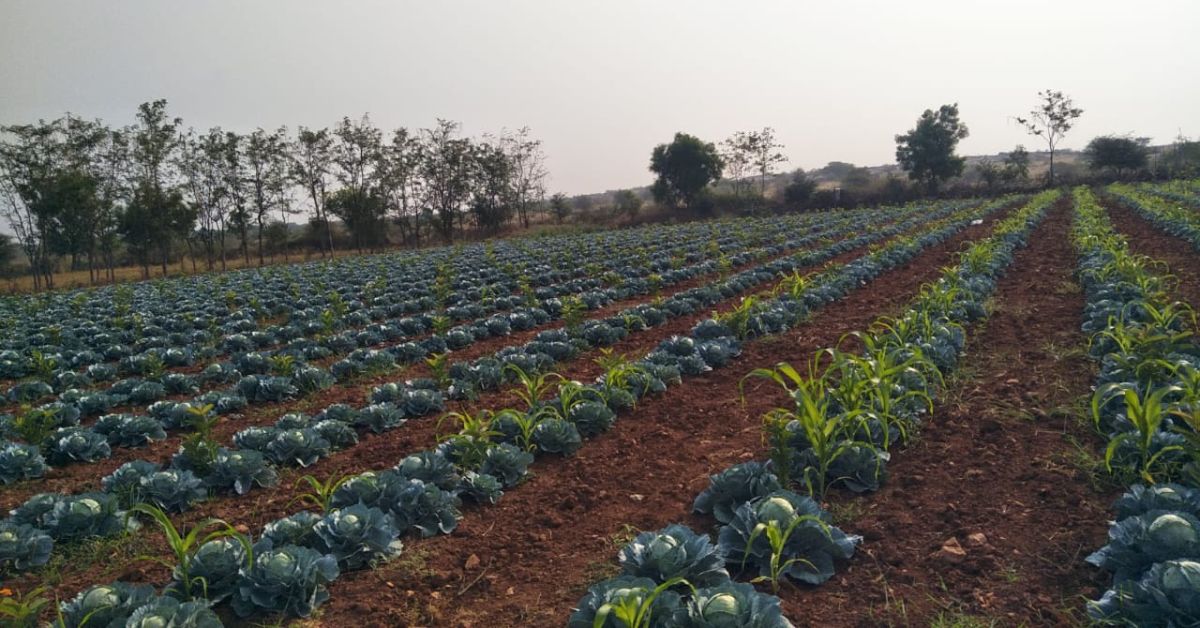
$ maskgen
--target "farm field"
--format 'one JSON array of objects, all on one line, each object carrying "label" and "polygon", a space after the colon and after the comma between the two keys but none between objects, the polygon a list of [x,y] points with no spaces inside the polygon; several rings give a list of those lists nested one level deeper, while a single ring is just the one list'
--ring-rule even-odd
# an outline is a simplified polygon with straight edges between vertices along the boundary
[{"label": "farm field", "polygon": [[0,610],[69,626],[152,625],[158,616],[192,617],[195,625],[631,626],[1192,625],[1200,609],[1200,354],[1193,306],[1200,303],[1200,181],[1174,181],[812,213],[756,217],[489,242],[4,299],[0,304],[0,511]]}]

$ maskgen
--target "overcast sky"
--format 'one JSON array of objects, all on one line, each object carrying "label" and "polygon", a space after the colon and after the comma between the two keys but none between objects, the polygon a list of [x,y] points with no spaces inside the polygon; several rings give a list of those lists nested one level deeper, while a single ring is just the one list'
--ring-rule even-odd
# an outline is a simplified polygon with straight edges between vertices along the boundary
[{"label": "overcast sky", "polygon": [[137,103],[160,97],[191,127],[324,126],[367,111],[382,128],[431,126],[437,117],[459,120],[469,135],[528,125],[544,142],[554,190],[574,194],[647,184],[650,148],[682,130],[716,142],[735,131],[774,126],[794,167],[813,168],[835,159],[870,166],[894,161],[894,135],[909,128],[923,109],[957,101],[972,134],[959,147],[963,154],[999,152],[1019,143],[1039,147],[1010,118],[1033,107],[1039,89],[1062,89],[1086,111],[1063,145],[1080,149],[1095,134],[1134,133],[1167,143],[1179,133],[1200,137],[1200,0],[943,2],[566,0],[489,1],[141,0],[0,0],[0,123],[26,122],[70,112],[119,124],[130,123]]}]

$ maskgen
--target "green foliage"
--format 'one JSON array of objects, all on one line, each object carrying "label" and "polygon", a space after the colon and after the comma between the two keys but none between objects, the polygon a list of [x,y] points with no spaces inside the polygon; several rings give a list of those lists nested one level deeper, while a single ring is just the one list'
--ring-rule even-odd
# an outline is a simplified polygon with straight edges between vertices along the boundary
[{"label": "green foliage", "polygon": [[227,538],[238,542],[243,548],[248,566],[253,564],[253,548],[249,538],[240,533],[224,520],[213,518],[201,520],[185,533],[174,525],[170,518],[163,510],[148,504],[135,504],[130,508],[128,516],[139,514],[149,517],[160,529],[174,558],[174,562],[155,556],[142,556],[138,559],[162,564],[173,571],[176,583],[181,587],[180,593],[188,600],[207,597],[207,584],[203,578],[193,578],[192,573],[192,560],[200,546],[214,540]]},{"label": "green foliage", "polygon": [[662,144],[655,147],[651,156],[650,169],[657,177],[652,187],[652,192],[657,202],[687,209],[693,208],[707,186],[721,177],[723,162],[714,145],[684,133],[676,133],[673,141],[669,144]]},{"label": "green foliage", "polygon": [[916,127],[901,135],[896,136],[896,159],[911,179],[923,183],[930,194],[935,194],[941,182],[961,174],[966,160],[954,154],[959,141],[969,136],[968,128],[959,120],[958,104],[942,105],[937,111],[927,110],[918,119]]}]

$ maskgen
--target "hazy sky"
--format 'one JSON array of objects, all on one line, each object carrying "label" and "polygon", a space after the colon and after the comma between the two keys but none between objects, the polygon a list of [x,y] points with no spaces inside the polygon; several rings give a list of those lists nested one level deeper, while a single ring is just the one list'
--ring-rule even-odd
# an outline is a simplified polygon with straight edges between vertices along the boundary
[{"label": "hazy sky", "polygon": [[794,167],[814,168],[834,159],[872,166],[894,160],[894,135],[909,128],[923,109],[957,101],[972,135],[959,146],[963,154],[998,152],[1019,143],[1039,147],[1010,118],[1033,107],[1038,89],[1066,90],[1086,112],[1063,146],[1080,148],[1095,134],[1134,132],[1167,143],[1178,133],[1200,136],[1200,0],[1122,2],[1098,1],[819,2],[597,1],[578,0],[371,2],[349,1],[0,0],[0,124],[55,117],[67,111],[117,124],[130,123],[137,103],[161,97],[192,127],[324,126],[367,111],[382,128],[431,126],[437,116],[459,120],[468,135],[527,125],[545,142],[552,190],[579,193],[647,184],[649,150],[681,130],[715,142],[738,130],[774,126]]}]

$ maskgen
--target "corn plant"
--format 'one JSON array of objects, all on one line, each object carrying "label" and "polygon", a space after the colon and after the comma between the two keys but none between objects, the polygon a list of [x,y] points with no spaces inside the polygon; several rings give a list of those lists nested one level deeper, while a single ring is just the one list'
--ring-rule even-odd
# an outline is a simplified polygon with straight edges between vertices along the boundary
[{"label": "corn plant", "polygon": [[47,382],[51,381],[58,367],[58,360],[52,356],[47,355],[38,350],[32,350],[30,353],[30,364],[33,375],[42,381]]},{"label": "corn plant", "polygon": [[16,592],[8,588],[0,588],[0,624],[14,628],[34,628],[37,624],[37,620],[43,609],[50,605],[52,601],[47,595],[49,588],[43,585],[29,590],[24,593]]},{"label": "corn plant", "polygon": [[450,370],[449,352],[443,352],[430,355],[425,361],[430,370],[431,378],[437,383],[440,388],[444,389],[450,386],[452,382]]},{"label": "corn plant", "polygon": [[553,372],[549,372],[538,374],[529,374],[515,364],[505,364],[504,372],[513,374],[520,386],[514,392],[526,405],[529,410],[535,410],[541,399],[555,384],[567,380],[562,376]]},{"label": "corn plant", "polygon": [[786,527],[781,527],[780,522],[774,519],[756,526],[748,539],[742,561],[743,569],[748,560],[755,541],[759,538],[765,536],[771,549],[769,565],[769,575],[760,575],[752,579],[751,583],[769,582],[773,593],[778,594],[781,582],[785,580],[784,575],[793,565],[802,564],[815,571],[818,569],[812,562],[800,557],[784,558],[789,540],[798,526],[807,522],[815,522],[825,531],[828,526],[820,518],[813,515],[801,515],[793,518]]},{"label": "corn plant", "polygon": [[742,298],[738,304],[727,311],[716,315],[715,320],[729,327],[739,339],[745,340],[751,335],[751,324],[755,315],[761,310],[762,304],[757,296],[752,295]]},{"label": "corn plant", "polygon": [[[496,413],[485,409],[473,414],[464,412],[450,412],[439,418],[436,427],[438,441],[451,443],[455,452],[459,466],[469,469],[479,469],[486,457],[486,453],[495,437],[502,434],[491,427],[496,418],[516,412],[512,410],[502,410]],[[447,422],[457,423],[457,428],[451,432],[442,432],[442,425]]]},{"label": "corn plant", "polygon": [[443,335],[451,328],[452,322],[450,316],[440,315],[431,316],[431,327],[434,333],[438,335]]},{"label": "corn plant", "polygon": [[624,628],[651,628],[653,619],[651,609],[656,600],[667,590],[683,585],[692,588],[686,579],[679,577],[674,577],[660,584],[651,591],[646,592],[645,596],[633,595],[620,596],[615,600],[601,606],[597,611],[593,624],[593,628],[601,628],[606,625],[611,616],[615,624]]},{"label": "corn plant", "polygon": [[299,477],[295,483],[294,488],[305,484],[309,487],[310,491],[299,494],[289,502],[289,506],[295,503],[306,504],[318,509],[322,512],[328,512],[335,492],[340,487],[352,478],[352,475],[332,475],[323,481],[310,474]]},{"label": "corn plant", "polygon": [[195,406],[187,408],[187,416],[184,422],[193,430],[191,434],[184,438],[181,444],[182,453],[193,466],[196,473],[201,476],[206,475],[217,456],[220,447],[218,442],[213,438],[212,433],[213,428],[220,418],[212,412],[213,404],[207,404],[203,406]]},{"label": "corn plant", "polygon": [[[778,433],[780,424],[787,426],[793,422],[810,446],[813,465],[805,467],[801,480],[805,485],[811,497],[818,500],[823,499],[829,485],[828,472],[833,463],[855,446],[877,449],[870,443],[853,441],[854,427],[860,425],[861,410],[851,409],[835,413],[831,406],[831,399],[826,393],[828,371],[821,373],[819,363],[822,353],[818,353],[809,364],[809,377],[803,377],[789,364],[781,363],[772,369],[760,368],[752,371],[742,379],[741,386],[751,377],[766,378],[783,388],[794,402],[793,408],[776,407],[768,411],[763,424],[770,427],[769,433]],[[787,443],[773,443],[770,449],[777,454]],[[783,461],[775,464],[777,474]],[[741,396],[745,403],[744,389]]]},{"label": "corn plant", "polygon": [[568,295],[561,299],[562,307],[561,314],[565,325],[568,331],[575,331],[581,326],[585,319],[586,309],[586,305],[580,297],[572,295]]},{"label": "corn plant", "polygon": [[294,372],[296,363],[294,355],[276,354],[269,357],[270,367],[273,374],[279,376],[289,376]]},{"label": "corn plant", "polygon": [[199,522],[185,533],[174,525],[169,516],[163,510],[145,503],[132,505],[127,516],[138,514],[147,516],[159,526],[174,557],[174,562],[155,556],[140,555],[137,559],[161,564],[174,571],[175,577],[182,588],[181,592],[185,599],[207,598],[207,583],[203,578],[191,576],[192,557],[201,546],[211,541],[228,538],[238,542],[245,552],[247,568],[253,564],[253,547],[248,537],[240,533],[227,522],[216,518],[208,518]]},{"label": "corn plant", "polygon": [[[1119,397],[1124,401],[1126,417],[1135,430],[1117,434],[1111,438],[1106,448],[1104,459],[1107,470],[1113,473],[1113,459],[1120,446],[1127,442],[1134,444],[1138,456],[1136,467],[1129,470],[1148,483],[1154,484],[1163,477],[1156,477],[1161,458],[1168,453],[1183,451],[1183,447],[1176,445],[1163,446],[1154,451],[1155,438],[1170,415],[1164,399],[1180,392],[1177,386],[1163,386],[1148,392],[1144,396],[1124,383],[1111,383],[1099,388],[1092,397],[1091,408],[1095,425],[1099,428],[1101,423],[1102,409],[1112,399]],[[1169,476],[1169,470],[1163,469],[1160,475]]]},{"label": "corn plant", "polygon": [[918,351],[901,351],[898,347],[870,334],[854,332],[842,338],[840,345],[848,339],[855,339],[863,345],[862,354],[835,349],[829,352],[832,357],[832,368],[837,374],[837,398],[843,408],[858,408],[881,421],[884,451],[891,448],[890,427],[896,427],[902,442],[907,442],[912,417],[905,413],[914,403],[929,412],[933,412],[933,400],[928,392],[931,388],[925,373],[935,373],[940,378],[940,371]]},{"label": "corn plant", "polygon": [[27,405],[22,407],[19,413],[13,419],[13,426],[17,434],[28,444],[41,447],[55,430],[57,426],[57,421],[53,412],[43,408],[33,408]]},{"label": "corn plant", "polygon": [[632,377],[640,377],[648,375],[649,371],[643,366],[639,365],[624,354],[616,354],[612,348],[605,348],[600,350],[600,355],[592,360],[604,370],[602,377],[605,387],[627,389],[629,388],[629,382]]}]

